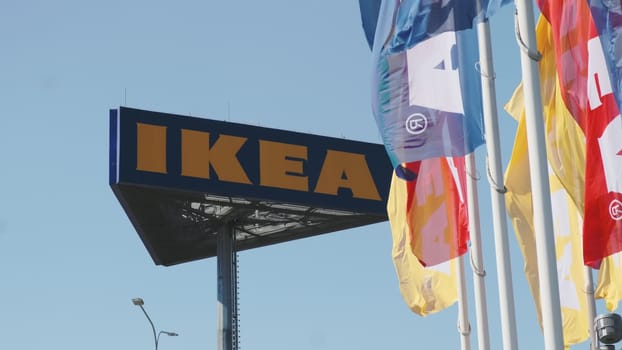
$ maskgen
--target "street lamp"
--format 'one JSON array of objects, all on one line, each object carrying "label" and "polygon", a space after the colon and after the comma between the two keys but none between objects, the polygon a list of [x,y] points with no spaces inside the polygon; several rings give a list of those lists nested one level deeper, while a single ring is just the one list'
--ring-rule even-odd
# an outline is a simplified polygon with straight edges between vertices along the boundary
[{"label": "street lamp", "polygon": [[163,331],[159,331],[156,336],[156,330],[154,325],[152,321],[143,306],[144,302],[142,298],[133,298],[132,301],[134,305],[139,306],[145,315],[149,322],[151,326],[153,333],[155,345],[155,349],[157,350],[158,348],[159,338],[161,334],[164,334],[168,336],[178,336],[178,334],[174,332]]}]

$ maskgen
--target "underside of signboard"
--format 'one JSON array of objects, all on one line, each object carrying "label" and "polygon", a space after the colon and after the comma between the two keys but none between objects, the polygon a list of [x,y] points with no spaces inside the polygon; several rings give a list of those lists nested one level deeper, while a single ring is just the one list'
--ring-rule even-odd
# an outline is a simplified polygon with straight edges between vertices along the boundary
[{"label": "underside of signboard", "polygon": [[167,266],[216,256],[216,237],[218,232],[225,223],[229,222],[234,225],[235,231],[236,250],[244,250],[356,227],[383,221],[387,217],[282,203],[227,197],[165,190],[133,185],[120,184],[112,187],[156,264]]}]

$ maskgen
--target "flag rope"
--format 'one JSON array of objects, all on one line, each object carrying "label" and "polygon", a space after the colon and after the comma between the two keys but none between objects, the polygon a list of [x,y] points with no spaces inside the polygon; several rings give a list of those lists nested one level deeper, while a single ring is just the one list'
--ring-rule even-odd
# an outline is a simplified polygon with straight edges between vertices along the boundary
[{"label": "flag rope", "polygon": [[520,33],[520,28],[518,20],[518,11],[515,11],[515,34],[516,40],[520,49],[524,52],[534,61],[539,62],[542,58],[542,54],[538,51],[536,49],[535,54],[528,46],[523,40],[523,39]]},{"label": "flag rope", "polygon": [[486,276],[486,272],[485,269],[480,269],[477,267],[473,258],[473,256],[471,253],[470,258],[470,262],[473,272],[474,273],[479,277],[484,277]]},{"label": "flag rope", "polygon": [[481,70],[481,66],[480,62],[476,62],[475,65],[476,71],[482,76],[490,80],[496,80],[496,73],[494,72],[491,74],[484,72]]},{"label": "flag rope", "polygon": [[507,188],[504,183],[503,188],[502,188],[497,184],[492,175],[490,165],[487,158],[486,164],[487,172],[489,183],[493,189],[497,192],[501,194],[503,194],[507,193]]}]

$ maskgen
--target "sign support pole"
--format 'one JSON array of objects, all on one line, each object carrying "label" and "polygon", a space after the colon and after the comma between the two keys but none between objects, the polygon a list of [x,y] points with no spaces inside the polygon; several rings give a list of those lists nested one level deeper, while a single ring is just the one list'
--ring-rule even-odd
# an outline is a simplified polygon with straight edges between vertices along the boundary
[{"label": "sign support pole", "polygon": [[235,233],[234,224],[230,221],[224,224],[218,231],[217,242],[217,294],[218,298],[217,311],[217,350],[237,350],[237,280],[237,262],[234,239]]}]

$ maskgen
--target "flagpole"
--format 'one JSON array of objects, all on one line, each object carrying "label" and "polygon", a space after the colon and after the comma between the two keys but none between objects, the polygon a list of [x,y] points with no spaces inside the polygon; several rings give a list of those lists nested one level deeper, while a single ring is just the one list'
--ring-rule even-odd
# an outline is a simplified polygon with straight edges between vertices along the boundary
[{"label": "flagpole", "polygon": [[477,186],[475,175],[477,173],[474,153],[470,153],[466,158],[467,188],[467,198],[469,218],[469,226],[471,244],[470,249],[470,253],[474,284],[476,323],[478,346],[478,350],[489,350],[489,339],[488,316],[486,299],[485,276],[485,272],[483,264],[483,257],[481,245],[481,236],[478,201]]},{"label": "flagpole", "polygon": [[503,349],[508,350],[517,350],[516,323],[508,237],[504,196],[503,175],[501,161],[499,133],[494,80],[494,68],[493,66],[489,24],[488,20],[477,24],[481,80],[486,143],[488,158],[488,171],[493,187],[491,191],[493,223],[498,283]]},{"label": "flagpole", "polygon": [[457,258],[458,275],[457,277],[458,299],[458,330],[460,334],[461,350],[471,350],[470,335],[470,325],[468,319],[468,312],[465,271],[464,266],[464,260],[465,254]]},{"label": "flagpole", "polygon": [[522,78],[525,94],[526,125],[532,194],[533,214],[540,292],[540,299],[545,350],[564,350],[561,316],[561,312],[553,231],[552,212],[547,164],[543,116],[537,61],[538,57],[536,43],[532,0],[516,0],[519,42],[521,46],[521,60]]},{"label": "flagpole", "polygon": [[593,325],[594,320],[596,317],[596,309],[594,293],[594,286],[593,282],[592,269],[588,266],[583,266],[584,271],[585,287],[585,291],[587,300],[588,312],[588,320],[589,318],[588,326],[590,339],[591,343],[590,348],[592,350],[598,350],[599,346],[599,342],[595,333]]}]

